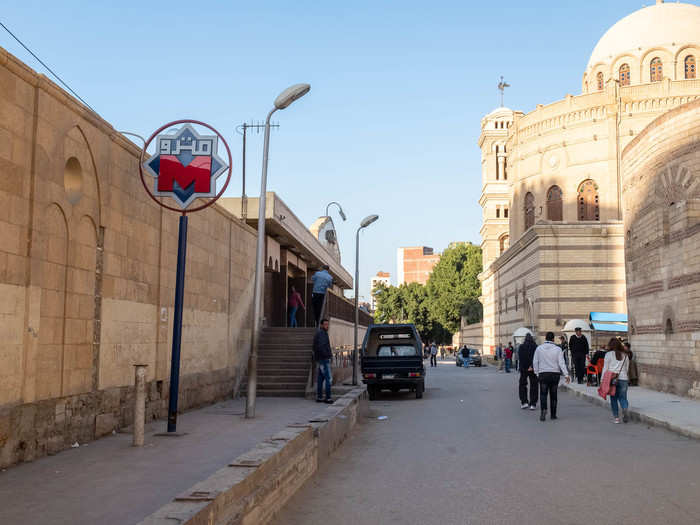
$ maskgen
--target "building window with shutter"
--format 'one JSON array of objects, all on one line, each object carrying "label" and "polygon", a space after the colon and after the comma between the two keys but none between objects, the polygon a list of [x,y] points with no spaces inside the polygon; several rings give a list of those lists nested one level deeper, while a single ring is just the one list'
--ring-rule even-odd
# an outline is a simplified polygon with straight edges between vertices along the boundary
[{"label": "building window with shutter", "polygon": [[594,181],[589,179],[580,184],[578,191],[578,219],[581,221],[599,221],[599,201],[598,188]]},{"label": "building window with shutter", "polygon": [[628,64],[622,64],[619,69],[619,81],[621,86],[626,86],[630,85],[630,68]]},{"label": "building window with shutter", "polygon": [[530,192],[528,192],[525,197],[524,206],[524,218],[525,230],[526,230],[533,226],[535,221],[535,208],[534,195]]},{"label": "building window with shutter", "polygon": [[650,69],[650,78],[651,82],[655,82],[663,80],[663,68],[661,59],[657,57],[651,60]]},{"label": "building window with shutter", "polygon": [[550,188],[547,193],[547,219],[551,221],[563,221],[563,210],[562,193],[561,188],[555,185]]},{"label": "building window with shutter", "polygon": [[684,64],[685,66],[685,79],[696,79],[696,61],[694,55],[690,55],[685,58]]}]

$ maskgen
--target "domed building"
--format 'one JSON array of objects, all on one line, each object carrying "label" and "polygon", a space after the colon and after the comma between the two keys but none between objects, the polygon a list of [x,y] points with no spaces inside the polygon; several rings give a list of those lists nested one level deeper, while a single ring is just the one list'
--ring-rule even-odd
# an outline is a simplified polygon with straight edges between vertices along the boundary
[{"label": "domed building", "polygon": [[484,270],[481,275],[484,312],[483,343],[486,352],[508,342],[516,329],[525,325],[541,339],[547,331],[561,332],[567,320],[588,319],[591,312],[628,313],[625,265],[625,233],[621,165],[621,153],[653,120],[700,97],[700,81],[697,77],[697,62],[700,58],[700,6],[659,1],[624,18],[611,27],[596,44],[583,74],[582,94],[537,107],[528,114],[500,107],[482,118],[479,145],[482,151],[482,242]]}]

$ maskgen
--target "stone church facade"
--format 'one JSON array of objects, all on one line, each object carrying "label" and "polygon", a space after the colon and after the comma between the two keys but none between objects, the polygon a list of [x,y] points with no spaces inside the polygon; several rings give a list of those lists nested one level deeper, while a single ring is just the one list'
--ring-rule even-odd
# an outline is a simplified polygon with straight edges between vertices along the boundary
[{"label": "stone church facade", "polygon": [[[647,127],[669,113],[685,114],[700,95],[696,64],[700,57],[700,7],[688,4],[657,2],[622,19],[603,36],[594,49],[582,79],[582,94],[538,107],[528,114],[500,107],[482,119],[479,143],[482,153],[482,193],[479,201],[483,210],[482,241],[484,269],[480,276],[484,310],[483,343],[486,353],[498,343],[507,343],[516,329],[525,325],[541,338],[548,331],[560,332],[569,319],[587,319],[590,311],[629,313],[633,318],[637,303],[627,284],[635,281],[626,246],[626,187],[623,183],[623,153],[630,159]],[[656,357],[640,341],[636,347],[643,368],[650,371]],[[682,385],[671,386],[645,372],[649,383],[683,393],[691,390]],[[700,362],[687,359],[664,375],[674,375],[676,368],[700,370]],[[633,342],[642,334],[632,335]]]}]

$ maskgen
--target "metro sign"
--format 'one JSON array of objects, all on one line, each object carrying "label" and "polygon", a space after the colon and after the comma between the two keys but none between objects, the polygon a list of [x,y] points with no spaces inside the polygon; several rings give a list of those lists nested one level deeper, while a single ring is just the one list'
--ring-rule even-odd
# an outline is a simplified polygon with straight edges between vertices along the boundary
[{"label": "metro sign", "polygon": [[190,124],[186,124],[174,133],[158,135],[155,155],[143,163],[144,170],[155,178],[153,195],[160,197],[172,197],[182,209],[186,209],[197,197],[216,198],[216,179],[227,170],[228,166],[217,154],[218,142],[218,135],[200,135]]}]

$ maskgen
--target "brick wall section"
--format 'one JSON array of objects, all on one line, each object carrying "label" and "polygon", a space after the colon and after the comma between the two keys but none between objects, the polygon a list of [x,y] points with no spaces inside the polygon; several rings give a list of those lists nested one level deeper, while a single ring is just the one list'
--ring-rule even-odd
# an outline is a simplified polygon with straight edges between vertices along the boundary
[{"label": "brick wall section", "polygon": [[[148,415],[159,418],[165,414],[168,390],[177,244],[178,215],[159,208],[145,193],[137,172],[140,149],[45,78],[0,48],[0,340],[0,467],[57,451],[76,441],[84,442],[131,423],[134,363],[148,364]],[[180,409],[185,409],[218,400],[232,393],[243,369],[248,351],[256,232],[216,205],[191,216],[189,226],[181,375]]]},{"label": "brick wall section", "polygon": [[640,363],[640,382],[657,389],[700,399],[700,280],[697,276],[700,271],[700,101],[694,101],[667,112],[655,120],[624,149],[622,159],[623,188],[626,237],[626,255],[631,341]]},{"label": "brick wall section", "polygon": [[484,353],[492,353],[496,343],[507,344],[516,329],[523,326],[533,330],[541,341],[547,331],[560,333],[566,321],[573,319],[587,319],[591,311],[626,312],[625,289],[624,240],[622,224],[618,221],[603,223],[586,223],[572,222],[554,223],[539,221],[479,276],[482,281],[482,300],[484,307]]}]

